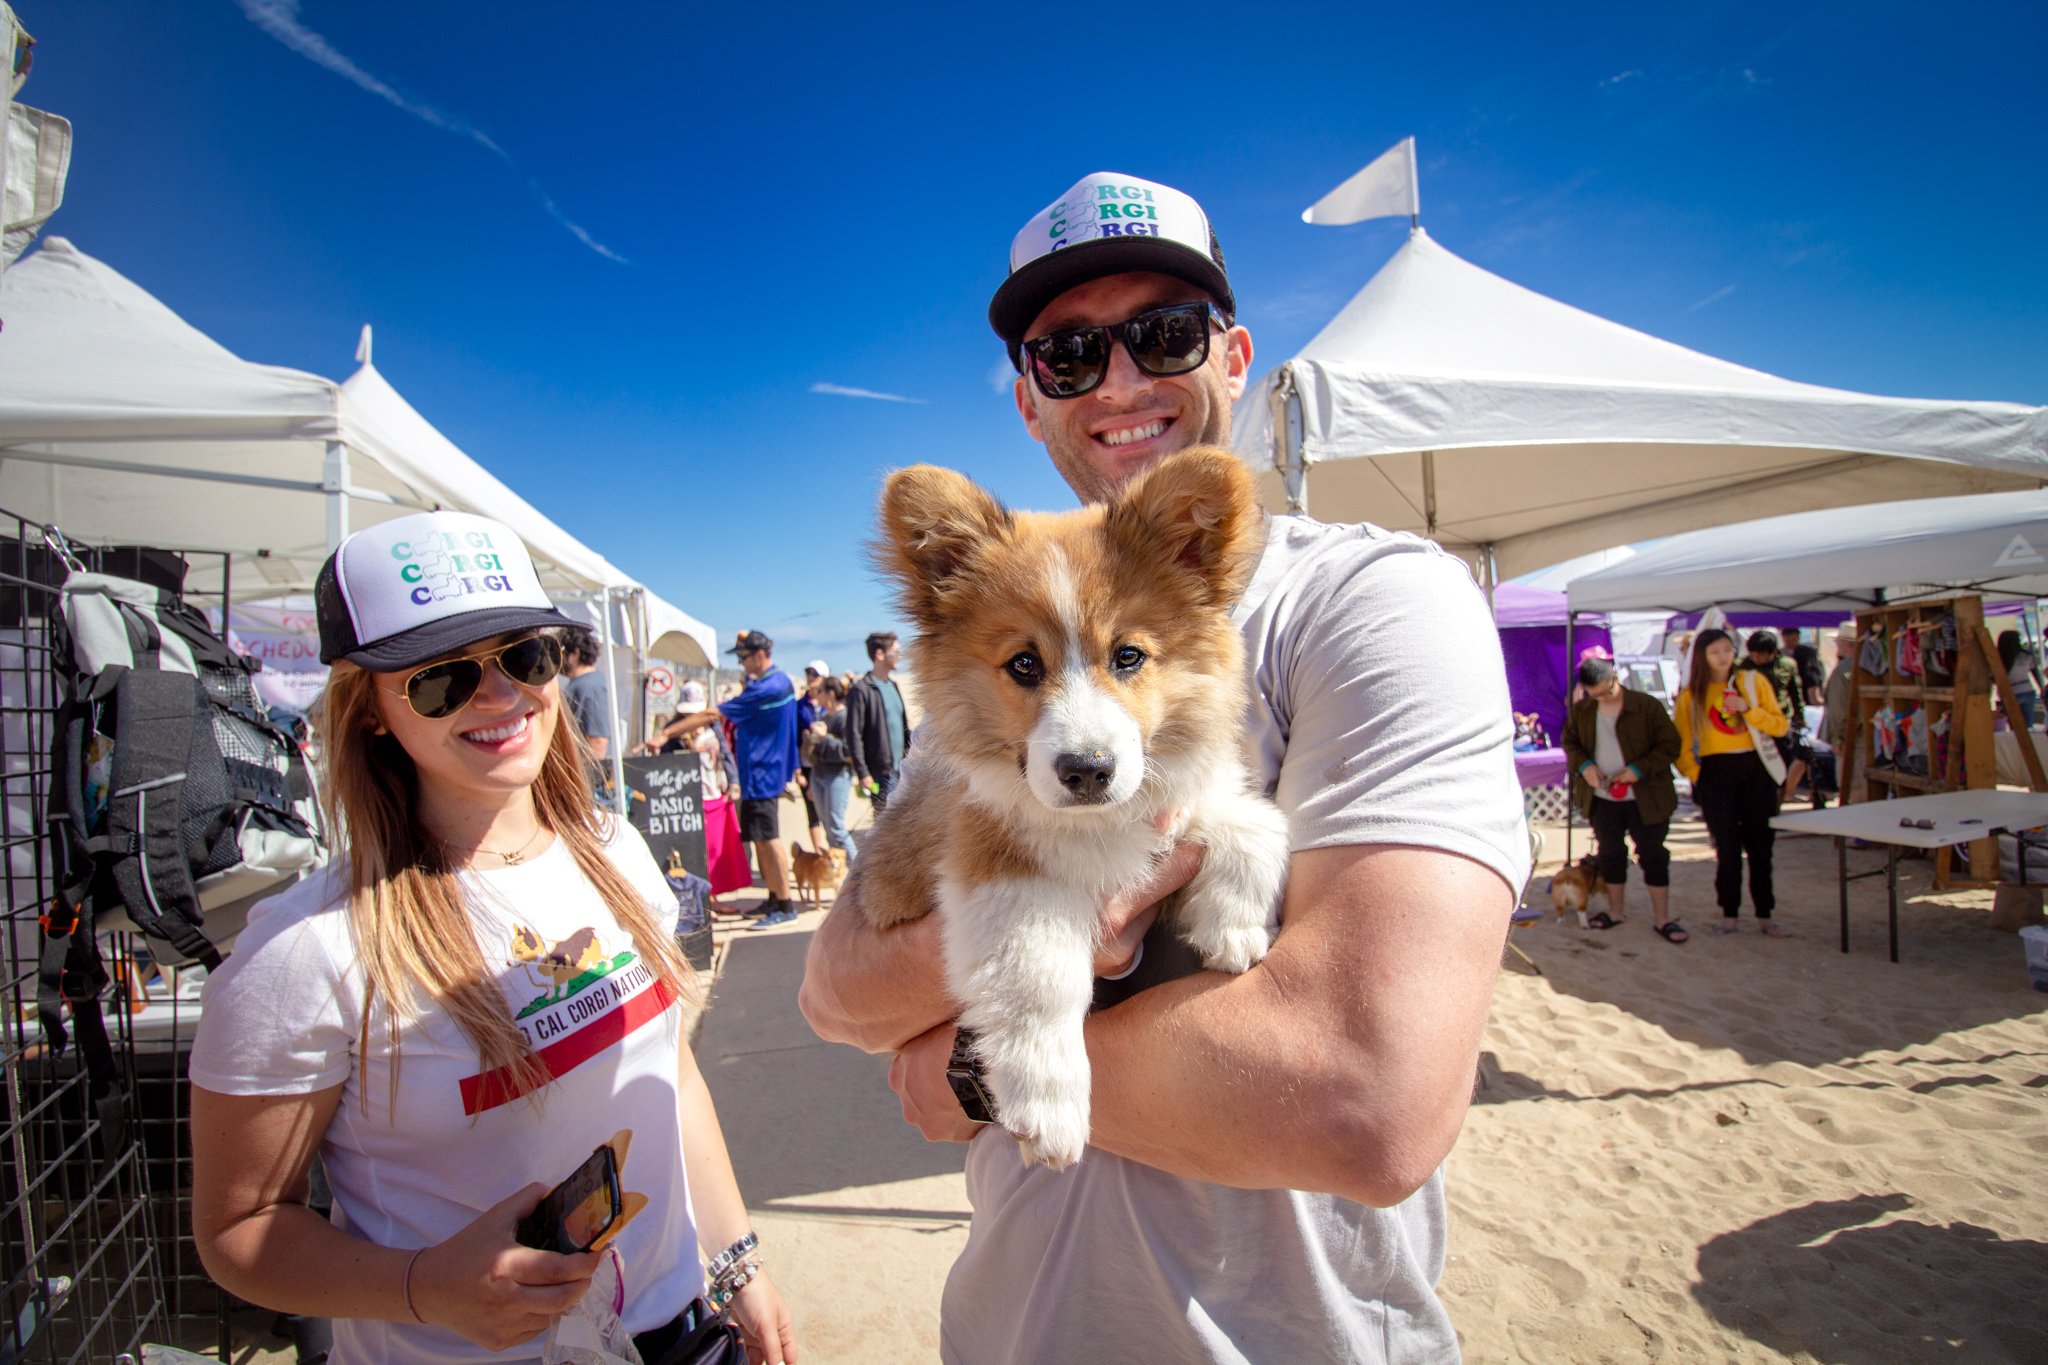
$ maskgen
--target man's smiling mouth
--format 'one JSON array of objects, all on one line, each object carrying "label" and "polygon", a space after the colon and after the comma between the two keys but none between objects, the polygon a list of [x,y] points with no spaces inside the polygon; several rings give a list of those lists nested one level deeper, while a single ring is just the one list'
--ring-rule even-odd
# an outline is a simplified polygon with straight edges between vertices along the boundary
[{"label": "man's smiling mouth", "polygon": [[1114,429],[1098,434],[1096,439],[1109,446],[1115,447],[1153,438],[1164,433],[1168,425],[1166,419],[1156,419],[1138,426]]}]

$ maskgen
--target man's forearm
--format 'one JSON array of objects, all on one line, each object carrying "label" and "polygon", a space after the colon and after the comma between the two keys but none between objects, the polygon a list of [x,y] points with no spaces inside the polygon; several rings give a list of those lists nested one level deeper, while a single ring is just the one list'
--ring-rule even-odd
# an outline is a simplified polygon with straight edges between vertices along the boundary
[{"label": "man's forearm", "polygon": [[1345,863],[1361,850],[1331,849],[1296,855],[1286,929],[1265,962],[1238,978],[1206,973],[1162,985],[1091,1017],[1086,1029],[1093,1074],[1091,1142],[1105,1150],[1191,1178],[1240,1187],[1322,1190],[1380,1207],[1404,1200],[1443,1161],[1462,1123],[1511,898],[1498,876],[1455,855],[1389,847],[1369,851],[1356,867]]},{"label": "man's forearm", "polygon": [[825,921],[811,938],[799,1000],[800,1010],[819,1037],[874,1052],[894,1051],[912,1038],[953,1018],[958,1008],[946,990],[938,919],[934,914],[885,929],[871,927],[859,908],[858,875],[842,887]]}]

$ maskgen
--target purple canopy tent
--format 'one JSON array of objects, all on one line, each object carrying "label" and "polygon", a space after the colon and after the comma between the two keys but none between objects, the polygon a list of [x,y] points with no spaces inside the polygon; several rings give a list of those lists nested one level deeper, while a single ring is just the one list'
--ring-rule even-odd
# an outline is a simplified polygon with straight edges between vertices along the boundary
[{"label": "purple canopy tent", "polygon": [[1567,708],[1566,704],[1579,651],[1595,644],[1612,649],[1605,614],[1581,614],[1575,626],[1568,628],[1566,594],[1509,582],[1501,584],[1494,593],[1495,620],[1505,664],[1513,709],[1519,712],[1536,711],[1553,740],[1561,738]]}]

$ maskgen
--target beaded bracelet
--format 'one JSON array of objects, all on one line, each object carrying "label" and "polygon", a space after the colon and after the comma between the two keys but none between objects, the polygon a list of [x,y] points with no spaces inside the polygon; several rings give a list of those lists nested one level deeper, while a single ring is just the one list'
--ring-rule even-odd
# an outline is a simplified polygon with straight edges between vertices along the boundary
[{"label": "beaded bracelet", "polygon": [[716,1312],[723,1313],[733,1300],[761,1271],[761,1259],[757,1256],[749,1256],[735,1266],[729,1266],[723,1274],[715,1280],[707,1291],[706,1298]]},{"label": "beaded bracelet", "polygon": [[724,1250],[711,1259],[707,1268],[707,1275],[710,1280],[717,1281],[749,1254],[758,1248],[758,1237],[750,1229]]}]

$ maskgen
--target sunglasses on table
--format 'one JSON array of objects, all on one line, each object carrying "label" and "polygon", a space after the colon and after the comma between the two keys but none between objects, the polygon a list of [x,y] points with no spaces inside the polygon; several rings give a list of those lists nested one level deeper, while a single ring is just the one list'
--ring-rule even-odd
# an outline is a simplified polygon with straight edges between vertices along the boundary
[{"label": "sunglasses on table", "polygon": [[1114,343],[1120,339],[1139,370],[1154,377],[1171,377],[1197,370],[1209,356],[1210,324],[1227,329],[1229,325],[1213,302],[1201,301],[1152,309],[1117,324],[1065,328],[1021,343],[1037,388],[1048,398],[1061,399],[1082,396],[1098,387],[1108,372]]},{"label": "sunglasses on table", "polygon": [[551,633],[526,636],[489,652],[436,661],[420,668],[407,677],[403,691],[411,710],[424,719],[439,719],[455,714],[471,701],[483,683],[485,662],[493,662],[512,682],[531,689],[543,686],[560,674],[564,660],[563,643]]}]

